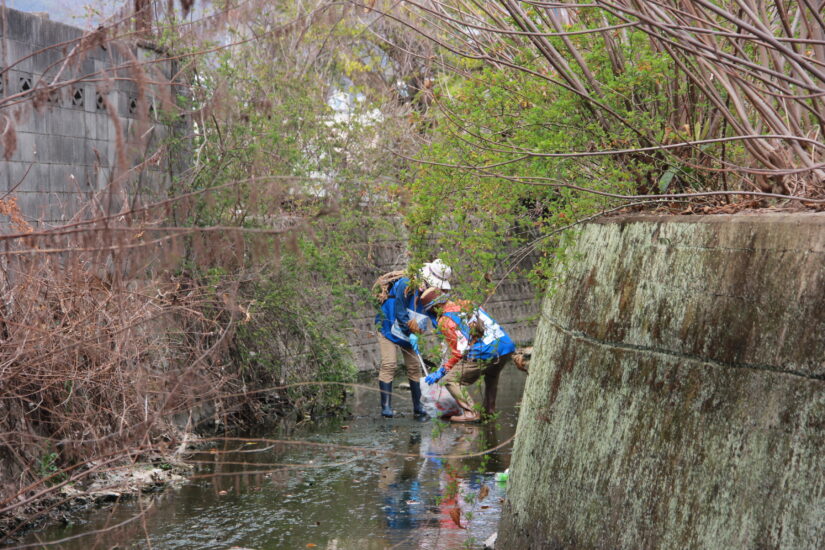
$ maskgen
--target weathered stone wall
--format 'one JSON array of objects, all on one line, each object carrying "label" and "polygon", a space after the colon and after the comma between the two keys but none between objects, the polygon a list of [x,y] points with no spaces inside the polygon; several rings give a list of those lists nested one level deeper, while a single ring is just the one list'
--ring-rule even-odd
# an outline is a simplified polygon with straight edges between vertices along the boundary
[{"label": "weathered stone wall", "polygon": [[564,284],[544,302],[518,427],[498,548],[595,548],[820,549],[825,543],[825,214],[765,215],[670,218],[634,217],[587,226],[582,232]]},{"label": "weathered stone wall", "polygon": [[[33,226],[45,228],[60,224],[79,214],[89,217],[101,214],[100,207],[117,212],[124,197],[136,202],[153,200],[153,196],[166,188],[170,177],[167,156],[154,154],[169,132],[168,126],[159,123],[160,97],[169,97],[173,66],[171,62],[142,63],[159,57],[149,48],[112,42],[86,49],[79,46],[83,30],[35,15],[6,9],[6,36],[0,26],[0,104],[0,132],[13,122],[17,136],[13,154],[6,161],[4,148],[0,145],[0,192],[15,197],[24,216]],[[114,195],[107,194],[117,160],[117,139],[122,143],[127,166],[152,158],[123,182],[129,189],[118,189]],[[147,104],[148,120],[138,123],[141,96]],[[143,97],[138,93],[137,78],[145,79]],[[92,201],[95,195],[105,195],[107,200]],[[82,50],[66,64],[67,55]],[[134,68],[134,61],[142,65],[139,73]]]}]

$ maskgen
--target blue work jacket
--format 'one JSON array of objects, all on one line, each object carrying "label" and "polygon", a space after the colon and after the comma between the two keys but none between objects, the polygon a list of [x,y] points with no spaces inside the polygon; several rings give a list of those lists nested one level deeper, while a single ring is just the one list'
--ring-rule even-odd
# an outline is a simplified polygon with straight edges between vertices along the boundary
[{"label": "blue work jacket", "polygon": [[[465,314],[453,312],[447,312],[443,314],[457,325],[462,337],[457,339],[457,349],[466,358],[470,360],[488,360],[515,352],[515,344],[509,336],[499,324],[483,310],[479,308],[469,320]],[[473,341],[471,337],[469,323],[473,321],[481,322],[484,328],[484,333],[482,337]]]},{"label": "blue work jacket", "polygon": [[388,298],[381,304],[380,311],[376,317],[375,322],[381,334],[390,341],[407,349],[412,349],[409,341],[410,333],[407,325],[410,319],[414,318],[423,332],[431,326],[435,326],[436,318],[433,312],[425,312],[419,301],[420,294],[419,290],[415,289],[408,293],[409,278],[403,276],[390,287]]}]

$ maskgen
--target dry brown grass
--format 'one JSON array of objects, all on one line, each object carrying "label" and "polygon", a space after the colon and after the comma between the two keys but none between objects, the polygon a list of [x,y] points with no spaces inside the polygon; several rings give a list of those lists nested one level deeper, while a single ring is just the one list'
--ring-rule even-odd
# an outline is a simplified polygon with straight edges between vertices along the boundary
[{"label": "dry brown grass", "polygon": [[[153,453],[178,442],[188,415],[205,405],[220,402],[222,394],[237,393],[239,386],[232,372],[221,363],[235,323],[242,317],[236,301],[228,298],[231,288],[220,289],[162,271],[146,271],[146,277],[125,276],[146,262],[147,249],[117,250],[102,244],[100,235],[91,231],[100,246],[92,248],[88,232],[56,238],[45,233],[9,236],[3,241],[2,318],[0,325],[0,451],[4,456],[4,467],[0,474],[0,508],[27,501],[56,481],[43,478],[43,458],[55,452],[58,466],[82,470],[96,461],[120,456],[133,460],[136,449]],[[5,202],[6,213],[15,219],[13,203]],[[240,399],[236,397],[222,408],[231,410]]]}]

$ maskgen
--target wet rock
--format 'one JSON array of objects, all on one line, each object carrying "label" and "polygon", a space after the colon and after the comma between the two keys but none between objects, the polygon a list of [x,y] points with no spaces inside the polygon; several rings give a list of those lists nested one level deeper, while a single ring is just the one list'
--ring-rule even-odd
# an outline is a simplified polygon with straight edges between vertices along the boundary
[{"label": "wet rock", "polygon": [[115,502],[121,498],[122,494],[118,492],[112,491],[106,492],[101,492],[94,495],[95,503],[99,505],[111,504]]}]

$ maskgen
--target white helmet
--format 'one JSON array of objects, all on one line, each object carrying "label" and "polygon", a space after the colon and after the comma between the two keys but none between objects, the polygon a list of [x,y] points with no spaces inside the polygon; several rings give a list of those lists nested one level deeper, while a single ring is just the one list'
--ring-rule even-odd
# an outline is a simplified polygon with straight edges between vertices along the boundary
[{"label": "white helmet", "polygon": [[420,273],[425,282],[430,286],[442,290],[451,290],[450,280],[452,276],[452,269],[440,259],[435,259],[433,262],[425,263]]}]

